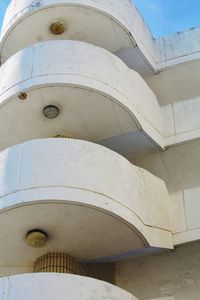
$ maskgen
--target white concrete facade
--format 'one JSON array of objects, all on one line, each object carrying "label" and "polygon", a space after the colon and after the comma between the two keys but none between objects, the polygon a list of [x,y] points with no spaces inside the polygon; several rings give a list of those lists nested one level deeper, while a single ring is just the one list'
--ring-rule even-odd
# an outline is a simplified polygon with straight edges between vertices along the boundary
[{"label": "white concrete facade", "polygon": [[[199,84],[200,28],[192,29],[166,37],[154,39],[144,21],[130,0],[12,0],[8,7],[0,39],[0,126],[1,130],[0,149],[0,300],[47,299],[66,299],[65,295],[70,293],[70,299],[115,299],[164,300],[196,300],[200,298],[198,261],[198,241],[200,237],[200,206],[199,202],[200,180],[199,172],[200,150],[200,89]],[[40,256],[50,252],[68,253],[82,263],[116,263],[116,285],[132,293],[132,295],[110,284],[82,276],[54,274],[33,274],[33,262]],[[43,230],[48,236],[47,244],[41,249],[31,248],[26,242],[27,232],[33,229]],[[52,119],[45,117],[44,108],[52,104],[57,111],[56,117]],[[49,27],[56,22],[61,22],[64,30],[60,35],[53,34]],[[56,138],[70,135],[73,139]]]}]

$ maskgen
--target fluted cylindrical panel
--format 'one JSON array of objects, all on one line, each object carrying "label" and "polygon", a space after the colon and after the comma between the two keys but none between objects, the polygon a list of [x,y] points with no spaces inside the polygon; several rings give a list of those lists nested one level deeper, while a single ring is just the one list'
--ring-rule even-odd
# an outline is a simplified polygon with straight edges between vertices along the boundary
[{"label": "fluted cylindrical panel", "polygon": [[76,258],[66,253],[54,252],[49,253],[45,254],[35,260],[34,265],[34,272],[37,273],[45,272],[48,273],[60,273],[73,274],[85,276],[98,279],[114,284],[115,282],[115,265],[112,263],[86,263],[78,261]]},{"label": "fluted cylindrical panel", "polygon": [[34,263],[34,272],[53,272],[62,273],[75,274],[79,274],[79,270],[78,263],[75,258],[68,254],[64,253],[52,252],[53,253],[48,253],[38,258]]}]

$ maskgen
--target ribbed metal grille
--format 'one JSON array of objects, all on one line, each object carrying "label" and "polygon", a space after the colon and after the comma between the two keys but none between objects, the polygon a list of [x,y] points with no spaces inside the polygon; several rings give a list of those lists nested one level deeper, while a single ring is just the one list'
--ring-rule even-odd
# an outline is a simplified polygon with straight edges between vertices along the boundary
[{"label": "ribbed metal grille", "polygon": [[78,274],[78,264],[75,258],[68,254],[62,253],[47,253],[36,260],[34,264],[34,272],[54,272],[61,273]]},{"label": "ribbed metal grille", "polygon": [[53,253],[48,253],[40,257],[35,261],[34,266],[34,272],[49,272],[64,273],[80,275],[98,279],[114,284],[115,282],[115,264],[109,263],[102,264],[98,263],[90,263],[78,262],[75,258],[68,254],[64,253],[51,252]]},{"label": "ribbed metal grille", "polygon": [[64,138],[73,139],[73,136],[70,134],[58,134],[54,137],[57,138]]}]

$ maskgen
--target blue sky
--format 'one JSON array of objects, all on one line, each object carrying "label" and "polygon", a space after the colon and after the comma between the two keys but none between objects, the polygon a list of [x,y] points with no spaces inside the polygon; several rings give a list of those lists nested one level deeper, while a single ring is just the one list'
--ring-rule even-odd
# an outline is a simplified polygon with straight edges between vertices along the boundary
[{"label": "blue sky", "polygon": [[[133,0],[133,2],[141,13],[149,26],[154,36],[156,37],[168,34],[186,29],[192,27],[200,26],[200,0]],[[2,18],[9,0],[0,0],[0,28],[1,26]]]},{"label": "blue sky", "polygon": [[5,12],[5,10],[7,6],[10,1],[11,0],[0,0],[0,29],[1,27],[3,16]]},{"label": "blue sky", "polygon": [[176,32],[181,31],[188,28],[200,26],[200,0],[134,0],[132,1],[138,9],[142,14],[146,22],[149,26],[154,36],[156,37],[169,34]]}]

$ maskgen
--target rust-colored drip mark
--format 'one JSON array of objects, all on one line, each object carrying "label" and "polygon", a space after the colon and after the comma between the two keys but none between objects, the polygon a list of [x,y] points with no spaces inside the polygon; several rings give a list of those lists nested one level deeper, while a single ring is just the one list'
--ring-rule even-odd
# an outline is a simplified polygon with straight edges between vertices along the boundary
[{"label": "rust-colored drip mark", "polygon": [[27,93],[23,92],[19,94],[18,97],[20,100],[26,100],[27,98]]},{"label": "rust-colored drip mark", "polygon": [[55,35],[59,35],[64,33],[65,31],[65,24],[61,21],[56,21],[58,22],[53,22],[50,26],[50,32]]},{"label": "rust-colored drip mark", "polygon": [[73,136],[70,134],[58,134],[54,137],[56,138],[60,138],[73,139]]}]

